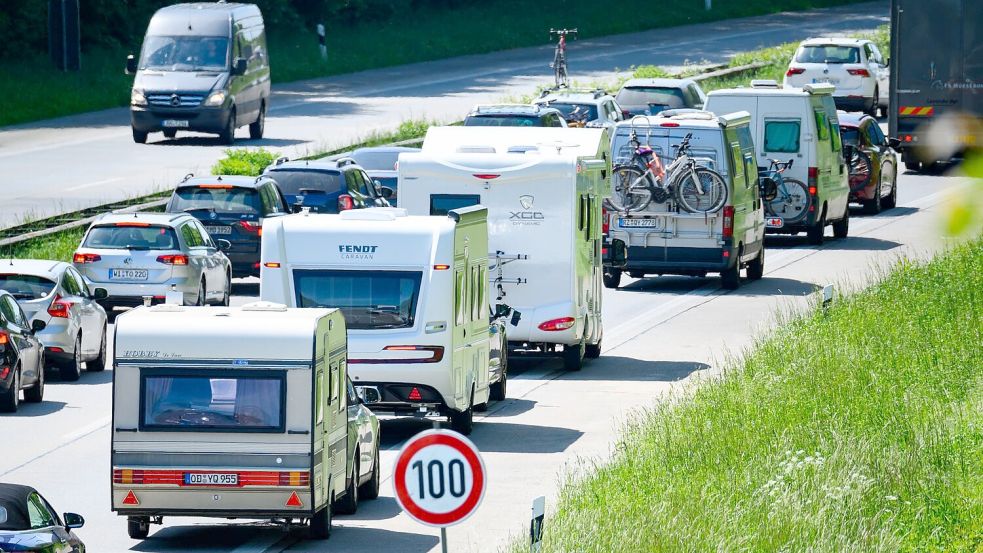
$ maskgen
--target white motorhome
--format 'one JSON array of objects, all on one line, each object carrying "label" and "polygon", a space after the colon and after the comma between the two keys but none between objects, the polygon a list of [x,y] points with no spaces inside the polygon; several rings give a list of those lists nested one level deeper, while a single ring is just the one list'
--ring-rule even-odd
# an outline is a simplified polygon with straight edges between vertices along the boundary
[{"label": "white motorhome", "polygon": [[454,429],[467,435],[471,431],[475,406],[482,408],[489,400],[493,384],[504,389],[505,370],[493,375],[489,369],[488,256],[486,210],[480,206],[451,210],[440,217],[408,216],[402,208],[374,208],[346,211],[338,215],[302,213],[276,219],[264,227],[260,292],[262,299],[297,307],[337,307],[344,313],[349,331],[349,361],[351,378],[373,412],[382,415],[448,416]]},{"label": "white motorhome", "polygon": [[610,135],[608,129],[436,127],[429,129],[421,153],[401,155],[398,169],[402,205],[413,215],[440,215],[451,209],[480,204],[488,208],[489,256],[495,302],[507,304],[522,314],[519,323],[509,331],[510,349],[517,352],[555,353],[561,350],[567,370],[580,370],[584,357],[599,357],[603,332],[601,316],[602,282],[601,239],[601,200],[610,194]]},{"label": "white motorhome", "polygon": [[112,438],[112,510],[128,518],[128,533],[134,539],[147,538],[150,522],[161,524],[164,516],[194,516],[310,522],[311,537],[326,538],[330,531],[332,503],[346,491],[347,452],[346,327],[341,311],[326,309],[288,309],[282,305],[259,302],[238,308],[186,307],[168,304],[134,310],[119,317],[115,327]]}]

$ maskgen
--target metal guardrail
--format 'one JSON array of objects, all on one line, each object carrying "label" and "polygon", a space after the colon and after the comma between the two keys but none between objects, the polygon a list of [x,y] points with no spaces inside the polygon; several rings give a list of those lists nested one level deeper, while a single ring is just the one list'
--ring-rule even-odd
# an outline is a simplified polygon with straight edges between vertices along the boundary
[{"label": "metal guardrail", "polygon": [[768,65],[766,62],[755,62],[753,63],[739,66],[729,67],[689,77],[693,80],[698,82],[709,79],[734,75],[753,70],[762,68]]},{"label": "metal guardrail", "polygon": [[[109,212],[120,213],[127,213],[166,206],[168,198],[164,198],[127,206],[120,208],[112,209],[113,204],[92,207],[84,210],[37,221],[33,223],[42,223],[46,221],[54,221],[67,218],[77,214],[83,214],[80,218],[63,223],[20,234],[8,235],[0,240],[0,249],[9,246],[30,240],[85,226],[104,214]],[[1,232],[7,232],[8,230],[22,228],[22,226],[5,228]]]}]

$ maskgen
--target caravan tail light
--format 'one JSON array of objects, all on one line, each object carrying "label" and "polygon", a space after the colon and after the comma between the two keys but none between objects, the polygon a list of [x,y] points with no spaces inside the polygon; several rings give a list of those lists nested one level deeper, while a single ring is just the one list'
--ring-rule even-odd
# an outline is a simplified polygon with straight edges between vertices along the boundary
[{"label": "caravan tail light", "polygon": [[723,219],[723,237],[733,237],[734,229],[734,220],[735,210],[734,206],[729,205],[724,207],[722,211]]},{"label": "caravan tail light", "polygon": [[665,122],[660,124],[661,127],[675,128],[680,126],[680,124],[675,122]]},{"label": "caravan tail light", "polygon": [[296,491],[293,491],[285,503],[285,506],[290,507],[303,507],[303,504]]},{"label": "caravan tail light", "polygon": [[344,194],[338,197],[338,212],[354,209],[354,203],[353,199],[350,195]]},{"label": "caravan tail light", "polygon": [[156,258],[157,262],[170,265],[185,266],[189,264],[189,260],[188,256],[184,255],[177,254],[175,255],[161,255]]},{"label": "caravan tail light", "polygon": [[870,74],[868,70],[863,68],[856,68],[854,69],[847,69],[847,72],[851,75],[865,77],[870,77]]},{"label": "caravan tail light", "polygon": [[544,322],[537,326],[540,330],[549,332],[552,331],[560,331],[569,329],[574,326],[576,319],[572,317],[562,317],[564,318],[553,319]]},{"label": "caravan tail light", "polygon": [[95,263],[101,260],[101,256],[97,254],[85,253],[80,253],[76,252],[73,257],[73,262],[77,264]]},{"label": "caravan tail light", "polygon": [[60,295],[56,295],[53,302],[52,302],[47,311],[50,316],[60,318],[70,318],[70,309],[74,302],[64,300]]},{"label": "caravan tail light", "polygon": [[791,67],[786,71],[786,76],[792,76],[801,74],[805,72],[804,68],[795,67]]},{"label": "caravan tail light", "polygon": [[818,194],[818,174],[819,172],[818,167],[808,167],[808,178],[807,180],[808,192],[810,196],[810,202],[809,211],[814,212],[816,207],[815,204],[816,197]]},{"label": "caravan tail light", "polygon": [[497,178],[501,176],[498,174],[473,174],[473,176],[479,179],[484,180],[492,180]]},{"label": "caravan tail light", "polygon": [[607,235],[609,231],[610,223],[608,211],[602,207],[602,234]]}]

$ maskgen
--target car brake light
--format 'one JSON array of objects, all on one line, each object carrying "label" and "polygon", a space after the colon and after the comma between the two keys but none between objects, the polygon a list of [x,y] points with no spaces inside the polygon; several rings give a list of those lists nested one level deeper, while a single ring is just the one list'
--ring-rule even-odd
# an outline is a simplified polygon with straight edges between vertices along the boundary
[{"label": "car brake light", "polygon": [[805,72],[805,68],[791,67],[786,71],[786,76],[791,76],[801,74]]},{"label": "car brake light", "polygon": [[541,331],[559,331],[566,330],[574,326],[576,320],[572,317],[564,317],[562,318],[554,319],[546,321],[537,326]]},{"label": "car brake light", "polygon": [[119,222],[114,224],[115,227],[150,227],[150,223],[140,222]]},{"label": "car brake light", "polygon": [[610,224],[609,215],[606,209],[602,207],[602,234],[607,235],[609,231]]},{"label": "car brake light", "polygon": [[5,366],[7,367],[3,367],[0,371],[0,380],[6,379],[7,377],[10,373],[10,366]]},{"label": "car brake light", "polygon": [[73,262],[77,264],[93,263],[101,260],[101,256],[97,254],[85,253],[75,253],[73,257]]},{"label": "car brake light", "polygon": [[345,194],[338,196],[338,212],[343,211],[350,210],[354,209],[354,203],[353,199],[350,195]]},{"label": "car brake light", "polygon": [[486,180],[492,180],[497,178],[501,176],[498,174],[473,174],[473,176],[479,179]]},{"label": "car brake light", "polygon": [[422,395],[417,387],[413,387],[407,397],[408,400],[413,401],[419,401],[423,400]]},{"label": "car brake light", "polygon": [[734,206],[729,205],[724,207],[722,211],[723,217],[723,237],[732,237],[734,229],[734,220],[735,210]]},{"label": "car brake light", "polygon": [[242,230],[251,233],[257,233],[261,235],[262,227],[260,224],[253,223],[249,221],[238,221],[238,224]]},{"label": "car brake light", "polygon": [[670,122],[665,122],[660,124],[661,127],[669,127],[673,128],[681,126],[678,124],[680,123]]},{"label": "car brake light", "polygon": [[174,265],[188,265],[189,261],[188,256],[179,254],[177,255],[161,255],[156,258],[157,262],[165,264]]},{"label": "car brake light", "polygon": [[222,184],[202,184],[197,186],[198,188],[205,189],[232,189],[233,187],[232,185]]},{"label": "car brake light", "polygon": [[49,307],[47,311],[52,317],[65,318],[70,318],[70,307],[75,303],[62,299],[61,295],[56,295],[54,300]]},{"label": "car brake light", "polygon": [[847,72],[852,75],[864,77],[870,77],[870,74],[868,70],[863,68],[858,68],[856,69],[847,69]]}]

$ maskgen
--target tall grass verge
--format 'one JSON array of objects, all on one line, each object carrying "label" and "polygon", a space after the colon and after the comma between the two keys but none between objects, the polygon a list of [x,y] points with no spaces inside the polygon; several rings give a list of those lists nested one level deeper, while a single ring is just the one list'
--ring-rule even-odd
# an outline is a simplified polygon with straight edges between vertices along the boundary
[{"label": "tall grass verge", "polygon": [[67,230],[46,236],[29,240],[0,248],[0,272],[2,272],[3,260],[11,258],[18,259],[42,259],[58,261],[71,262],[73,255],[86,231],[86,227]]},{"label": "tall grass verge", "polygon": [[563,487],[555,514],[547,522],[543,552],[688,551],[812,551],[817,552],[982,551],[983,542],[983,240],[977,239],[921,265],[902,260],[880,284],[792,320],[762,341],[722,377],[639,416],[628,427],[610,463]]}]

